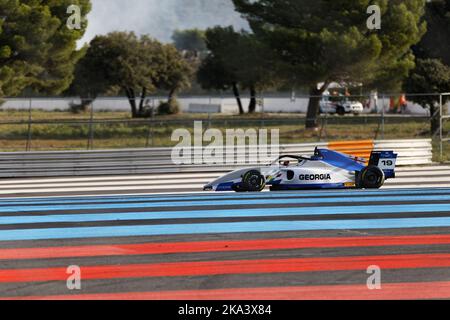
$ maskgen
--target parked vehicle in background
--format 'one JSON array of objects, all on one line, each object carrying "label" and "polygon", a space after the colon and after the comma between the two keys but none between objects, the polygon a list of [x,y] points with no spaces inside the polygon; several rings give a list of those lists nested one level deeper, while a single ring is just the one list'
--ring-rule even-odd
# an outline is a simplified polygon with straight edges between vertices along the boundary
[{"label": "parked vehicle in background", "polygon": [[[354,91],[355,90],[362,91],[362,84],[354,83],[338,83],[334,82],[329,84],[327,90],[326,89],[322,95],[322,98],[320,102],[320,113],[331,114],[337,114],[343,116],[346,114],[350,114],[359,115],[364,112],[364,108],[363,103],[357,100],[351,95],[350,90]],[[318,84],[319,87],[324,84]]]},{"label": "parked vehicle in background", "polygon": [[353,101],[348,97],[344,96],[332,97],[328,95],[324,95],[320,103],[320,113],[337,114],[342,116],[348,114],[360,115],[364,110],[363,104],[358,101]]}]

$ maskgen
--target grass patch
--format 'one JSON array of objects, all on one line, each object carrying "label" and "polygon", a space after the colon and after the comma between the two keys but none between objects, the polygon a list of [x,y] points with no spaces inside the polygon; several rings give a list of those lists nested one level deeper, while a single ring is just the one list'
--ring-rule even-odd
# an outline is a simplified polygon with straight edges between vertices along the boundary
[{"label": "grass patch", "polygon": [[[128,112],[95,112],[94,119],[98,121],[107,120],[113,121],[107,124],[97,123],[92,126],[92,132],[89,123],[77,123],[75,122],[90,120],[90,114],[72,114],[68,112],[52,112],[37,110],[33,110],[32,115],[33,121],[41,121],[46,123],[33,124],[31,128],[31,150],[87,150],[89,137],[92,133],[94,149],[138,148],[145,147],[172,147],[178,143],[170,140],[174,130],[183,128],[193,133],[193,120],[203,120],[203,129],[212,128],[221,130],[224,134],[227,129],[280,129],[280,143],[301,143],[325,141],[349,140],[384,139],[401,139],[430,138],[429,122],[427,118],[397,117],[385,119],[384,130],[379,118],[371,116],[322,118],[320,131],[304,130],[305,118],[297,114],[278,114],[228,115],[186,114],[170,116],[158,116],[152,120],[152,125],[145,119],[138,123],[130,122],[131,118]],[[0,151],[24,151],[27,145],[28,129],[27,121],[29,116],[27,111],[20,111],[2,110],[0,114],[0,122],[4,123],[0,125]],[[450,161],[450,142],[444,144],[444,161]],[[434,143],[434,160],[439,161],[439,143]],[[445,124],[445,131],[450,133],[450,121]],[[6,122],[22,122],[22,124],[4,124]]]}]

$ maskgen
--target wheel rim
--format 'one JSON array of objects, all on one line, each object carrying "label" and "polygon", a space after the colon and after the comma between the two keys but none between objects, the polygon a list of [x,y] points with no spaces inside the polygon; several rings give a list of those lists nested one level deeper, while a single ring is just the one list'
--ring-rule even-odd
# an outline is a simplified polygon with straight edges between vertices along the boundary
[{"label": "wheel rim", "polygon": [[373,173],[372,173],[367,176],[368,182],[372,183],[376,183],[378,181],[378,177]]},{"label": "wheel rim", "polygon": [[367,171],[364,177],[364,185],[369,188],[377,188],[381,187],[383,179],[383,175],[378,172],[379,171],[372,168]]},{"label": "wheel rim", "polygon": [[244,178],[244,181],[243,181],[246,186],[246,189],[248,189],[248,191],[261,191],[265,186],[263,177],[258,173],[255,172],[248,175]]},{"label": "wheel rim", "polygon": [[261,180],[260,176],[252,175],[251,177],[250,175],[249,181],[248,183],[250,187],[254,189],[258,189],[261,185]]}]

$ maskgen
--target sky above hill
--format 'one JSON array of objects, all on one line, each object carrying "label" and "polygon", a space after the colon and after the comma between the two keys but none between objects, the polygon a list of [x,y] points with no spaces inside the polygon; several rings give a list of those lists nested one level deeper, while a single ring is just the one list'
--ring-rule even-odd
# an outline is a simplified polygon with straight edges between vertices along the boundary
[{"label": "sky above hill", "polygon": [[105,34],[112,31],[134,31],[139,34],[148,34],[161,41],[170,42],[173,31],[177,29],[197,28],[204,29],[211,26],[220,25],[225,26],[232,25],[239,29],[248,27],[247,23],[235,12],[231,0],[92,0],[93,8],[88,17],[89,25],[85,36],[81,42],[84,43],[89,41],[96,35],[101,34]]}]

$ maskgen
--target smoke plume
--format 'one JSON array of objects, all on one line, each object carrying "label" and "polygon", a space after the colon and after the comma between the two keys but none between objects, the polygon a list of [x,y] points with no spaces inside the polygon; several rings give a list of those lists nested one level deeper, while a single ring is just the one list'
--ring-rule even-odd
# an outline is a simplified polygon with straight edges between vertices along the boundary
[{"label": "smoke plume", "polygon": [[217,25],[221,25],[225,26],[232,25],[239,29],[243,28],[247,29],[248,25],[235,11],[231,0],[92,0],[93,8],[88,17],[89,21],[89,26],[82,43],[88,42],[96,35],[101,34],[105,34],[112,31],[134,31],[138,34],[148,34],[157,39],[164,42],[170,42],[173,31],[177,29],[197,28],[202,29]]}]

